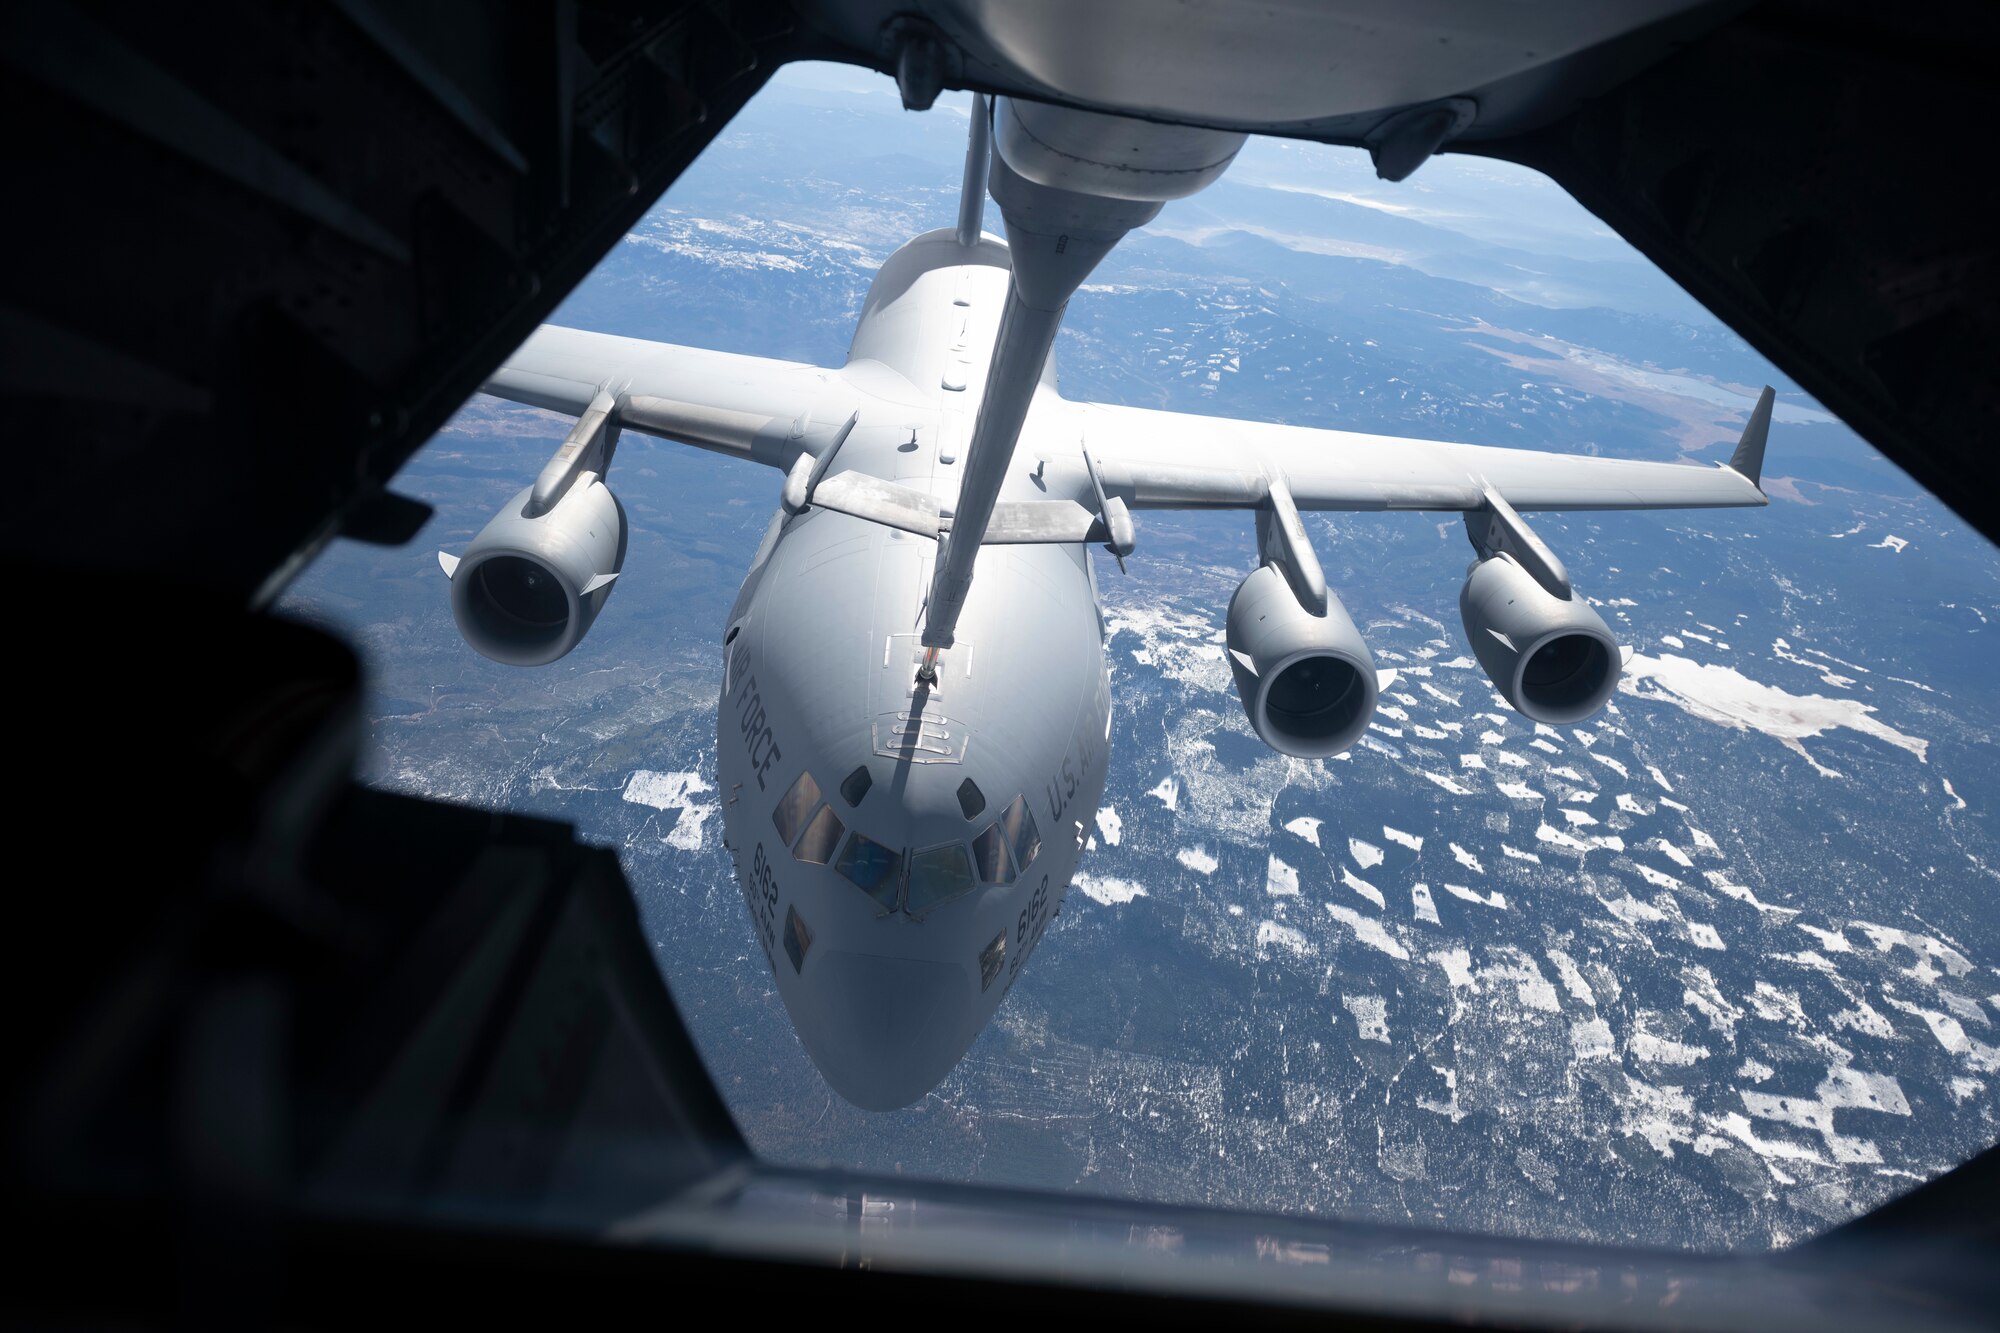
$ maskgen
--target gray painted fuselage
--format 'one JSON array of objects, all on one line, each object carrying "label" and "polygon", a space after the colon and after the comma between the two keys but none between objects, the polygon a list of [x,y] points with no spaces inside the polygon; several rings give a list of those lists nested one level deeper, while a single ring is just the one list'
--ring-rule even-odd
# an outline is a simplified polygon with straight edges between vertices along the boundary
[{"label": "gray painted fuselage", "polygon": [[[942,653],[934,686],[918,681],[924,606],[938,554],[937,541],[819,507],[775,515],[725,628],[725,679],[719,711],[718,768],[726,835],[755,932],[802,1045],[836,1092],[865,1109],[900,1107],[926,1094],[955,1066],[1018,977],[1069,886],[1105,781],[1111,697],[1089,555],[1080,543],[983,546],[953,646]],[[843,375],[886,409],[862,412],[833,465],[930,493],[950,512],[1007,285],[1006,248],[989,237],[969,249],[944,230],[917,238],[886,262],[870,291]],[[1001,489],[1001,500],[1086,500],[1077,442],[1049,438],[1069,418],[1046,376]],[[854,834],[894,852],[897,867],[864,889],[883,861],[855,863]],[[959,847],[977,883],[934,905],[922,900],[951,886]],[[1004,819],[1020,797],[1033,829]],[[1011,850],[995,863],[995,821]]]}]

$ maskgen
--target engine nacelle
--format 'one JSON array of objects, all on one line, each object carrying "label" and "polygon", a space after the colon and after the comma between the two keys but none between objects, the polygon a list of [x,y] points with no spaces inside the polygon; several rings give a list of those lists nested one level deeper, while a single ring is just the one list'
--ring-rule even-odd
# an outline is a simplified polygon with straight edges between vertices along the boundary
[{"label": "engine nacelle", "polygon": [[1226,642],[1238,692],[1254,730],[1265,743],[1281,753],[1303,758],[1328,757],[1350,748],[1365,731],[1377,705],[1377,676],[1372,656],[1341,602],[1328,594],[1325,615],[1316,615],[1304,606],[1279,568],[1266,564],[1244,580],[1232,598],[1227,617]]},{"label": "engine nacelle", "polygon": [[596,473],[580,473],[547,511],[536,515],[531,504],[533,486],[520,491],[477,536],[451,571],[451,601],[455,621],[466,642],[485,657],[512,666],[537,666],[557,660],[580,643],[609,596],[626,554],[627,534],[624,510]]},{"label": "engine nacelle", "polygon": [[1462,623],[1475,655],[1493,685],[1515,709],[1535,721],[1552,724],[1577,722],[1597,712],[1612,695],[1622,670],[1621,650],[1600,615],[1577,594],[1562,599],[1549,591],[1508,554],[1475,561],[1459,597]]}]

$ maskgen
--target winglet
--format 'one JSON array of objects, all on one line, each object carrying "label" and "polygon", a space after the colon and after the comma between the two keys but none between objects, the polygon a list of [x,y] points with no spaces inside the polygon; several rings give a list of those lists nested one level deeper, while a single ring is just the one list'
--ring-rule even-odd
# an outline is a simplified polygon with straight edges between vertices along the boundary
[{"label": "winglet", "polygon": [[1769,428],[1774,402],[1774,389],[1767,385],[1763,390],[1736,448],[1728,463],[1729,467],[1747,479],[1761,490],[1761,476]]},{"label": "winglet", "polygon": [[453,555],[440,549],[437,553],[440,566],[448,579],[453,578],[460,563],[460,557]]}]

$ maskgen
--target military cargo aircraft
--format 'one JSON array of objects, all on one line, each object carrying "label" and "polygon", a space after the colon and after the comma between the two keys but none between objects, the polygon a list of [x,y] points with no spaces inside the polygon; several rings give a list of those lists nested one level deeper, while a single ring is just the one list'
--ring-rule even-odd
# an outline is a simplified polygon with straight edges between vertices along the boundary
[{"label": "military cargo aircraft", "polygon": [[[1255,515],[1256,561],[1228,608],[1226,653],[1253,730],[1276,751],[1312,759],[1344,752],[1367,730],[1381,685],[1368,646],[1324,577],[1301,511],[1419,510],[1463,513],[1474,556],[1460,599],[1466,637],[1497,691],[1530,719],[1571,723],[1599,711],[1617,684],[1622,649],[1519,511],[1755,506],[1772,401],[1767,387],[1730,462],[1710,467],[1574,456],[1298,427],[1071,401],[1061,395],[1050,350],[1067,300],[1124,234],[1222,175],[1245,137],[1004,99],[975,98],[959,225],[905,243],[875,275],[843,366],[834,369],[544,326],[485,385],[486,392],[578,418],[548,466],[457,556],[441,553],[457,623],[469,644],[494,660],[531,667],[558,659],[581,641],[621,577],[627,523],[605,479],[622,429],[765,463],[783,474],[782,496],[724,628],[718,762],[727,840],[754,929],[801,1042],[833,1088],[862,1108],[891,1109],[922,1097],[955,1065],[1004,998],[1064,897],[1105,782],[1112,701],[1089,545],[1100,543],[1121,562],[1135,550],[1134,510],[1233,507]],[[1006,242],[980,230],[988,188],[1006,219]]]}]

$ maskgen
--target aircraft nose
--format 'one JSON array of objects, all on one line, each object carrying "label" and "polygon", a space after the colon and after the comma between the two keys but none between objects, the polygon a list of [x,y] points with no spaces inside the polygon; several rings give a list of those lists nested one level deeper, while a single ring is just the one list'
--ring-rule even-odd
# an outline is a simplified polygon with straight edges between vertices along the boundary
[{"label": "aircraft nose", "polygon": [[816,1065],[837,1093],[863,1110],[889,1110],[908,1105],[935,1087],[958,1061],[971,1036],[963,1032],[970,987],[962,969],[939,961],[831,950],[814,961],[812,993],[793,1015],[795,1028]]}]

